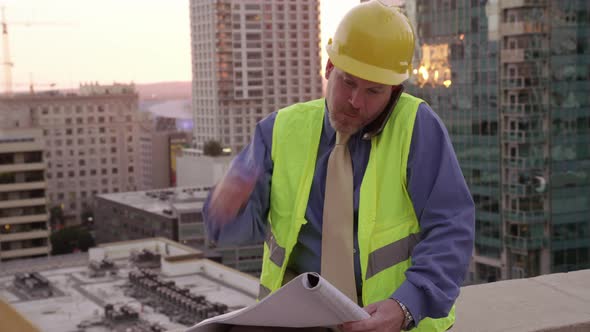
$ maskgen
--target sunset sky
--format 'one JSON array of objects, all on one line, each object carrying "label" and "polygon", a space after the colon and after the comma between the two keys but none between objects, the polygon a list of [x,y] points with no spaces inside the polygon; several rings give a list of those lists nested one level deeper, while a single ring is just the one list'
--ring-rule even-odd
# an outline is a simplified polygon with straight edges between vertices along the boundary
[{"label": "sunset sky", "polygon": [[[13,63],[13,90],[27,90],[32,78],[37,90],[45,89],[51,84],[60,89],[77,88],[79,83],[96,81],[102,84],[135,82],[140,83],[168,81],[191,81],[190,55],[189,0],[0,0],[0,4],[5,6],[6,19],[8,23],[10,56]],[[339,20],[351,7],[360,2],[359,0],[321,0],[322,51],[329,35],[333,33]],[[0,90],[4,90],[4,66],[2,68]]]}]

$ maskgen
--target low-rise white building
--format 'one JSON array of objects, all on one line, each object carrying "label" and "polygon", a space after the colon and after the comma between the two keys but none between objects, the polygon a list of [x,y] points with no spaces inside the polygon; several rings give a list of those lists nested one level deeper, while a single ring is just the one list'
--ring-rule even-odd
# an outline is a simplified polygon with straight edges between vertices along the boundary
[{"label": "low-rise white building", "polygon": [[232,160],[232,157],[228,156],[221,156],[215,157],[203,155],[202,151],[197,149],[183,149],[181,154],[176,159],[178,186],[201,186],[212,187],[219,181],[228,170]]},{"label": "low-rise white building", "polygon": [[[92,249],[87,253],[17,261],[4,264],[0,273],[0,313],[3,300],[44,332],[73,331],[83,330],[99,332],[114,331],[158,331],[183,330],[206,317],[242,308],[254,303],[258,292],[258,279],[204,258],[202,252],[163,238],[152,238],[143,240],[104,244]],[[154,265],[149,269],[140,268],[142,261],[139,257],[148,252]],[[97,275],[92,272],[92,266],[109,265],[108,273]],[[18,281],[27,279],[26,284]]]},{"label": "low-rise white building", "polygon": [[107,194],[97,196],[94,228],[97,243],[106,243],[120,241],[135,240],[152,237],[163,237],[206,252],[208,257],[214,257],[225,265],[257,276],[261,272],[263,249],[262,244],[228,247],[217,247],[208,240],[202,214],[203,205],[209,192],[209,187],[177,187],[146,191]]}]

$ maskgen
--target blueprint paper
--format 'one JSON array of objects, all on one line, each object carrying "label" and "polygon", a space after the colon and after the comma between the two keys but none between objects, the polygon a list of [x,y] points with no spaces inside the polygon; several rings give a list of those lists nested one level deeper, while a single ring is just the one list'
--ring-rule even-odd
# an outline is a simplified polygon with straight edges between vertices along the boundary
[{"label": "blueprint paper", "polygon": [[299,328],[325,326],[334,326],[345,322],[365,319],[371,316],[317,273],[305,273],[298,276],[282,287],[256,304],[228,313],[207,319],[188,329],[187,332],[212,332],[225,331],[229,325],[268,326],[273,327],[295,327]]}]

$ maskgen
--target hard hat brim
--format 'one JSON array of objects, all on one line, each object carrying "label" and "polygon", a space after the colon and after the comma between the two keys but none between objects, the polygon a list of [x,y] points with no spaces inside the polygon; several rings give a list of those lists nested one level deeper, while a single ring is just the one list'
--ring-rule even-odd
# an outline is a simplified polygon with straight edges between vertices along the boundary
[{"label": "hard hat brim", "polygon": [[373,82],[388,85],[399,85],[409,78],[410,67],[407,72],[399,73],[389,69],[386,69],[368,64],[357,60],[353,58],[335,51],[333,43],[326,46],[326,50],[332,63],[333,63],[335,67],[349,74]]}]

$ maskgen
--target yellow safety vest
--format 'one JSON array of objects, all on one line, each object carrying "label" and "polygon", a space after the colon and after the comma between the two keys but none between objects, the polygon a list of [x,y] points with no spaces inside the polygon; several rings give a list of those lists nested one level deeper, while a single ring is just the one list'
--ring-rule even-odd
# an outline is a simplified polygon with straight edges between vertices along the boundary
[{"label": "yellow safety vest", "polygon": [[[420,227],[407,190],[406,168],[416,113],[421,100],[403,92],[382,132],[371,139],[371,152],[360,190],[358,218],[358,236],[362,281],[362,298],[365,305],[389,298],[405,279],[405,272],[411,265],[411,255],[414,247],[419,241]],[[273,174],[271,184],[269,230],[264,247],[263,265],[260,281],[259,299],[281,288],[290,255],[297,241],[301,226],[306,223],[305,214],[316,163],[316,159],[324,118],[324,98],[305,103],[296,104],[280,110],[275,118],[271,156],[273,161]],[[448,317],[436,319],[424,318],[414,331],[445,331],[454,323],[454,305]]]}]

